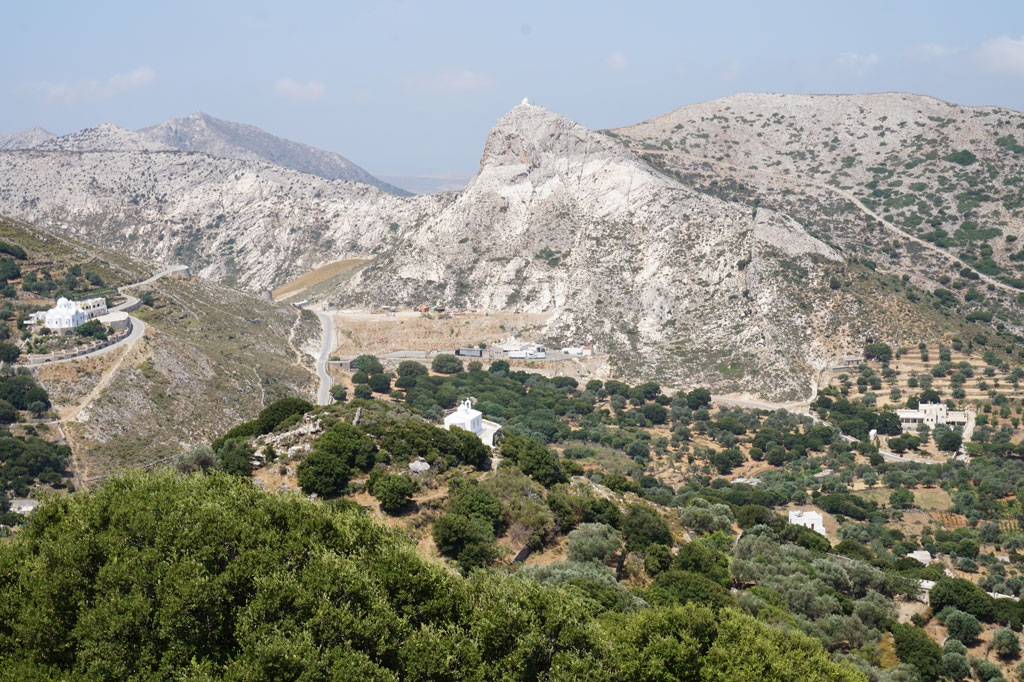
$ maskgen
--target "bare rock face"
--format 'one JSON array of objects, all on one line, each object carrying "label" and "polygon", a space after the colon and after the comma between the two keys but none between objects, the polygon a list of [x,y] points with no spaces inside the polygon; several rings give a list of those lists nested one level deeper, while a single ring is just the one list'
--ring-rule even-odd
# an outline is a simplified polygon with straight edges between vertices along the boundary
[{"label": "bare rock face", "polygon": [[341,155],[274,136],[254,126],[221,120],[198,111],[185,118],[172,119],[138,131],[144,138],[180,151],[204,153],[219,157],[265,162],[332,180],[344,180],[372,185],[386,192],[403,196],[409,193],[380,180]]},{"label": "bare rock face", "polygon": [[16,133],[0,136],[0,151],[7,150],[29,149],[58,136],[38,126],[35,126],[27,130]]},{"label": "bare rock face", "polygon": [[[766,210],[753,211],[694,191],[652,169],[616,141],[539,107],[526,104],[515,107],[493,127],[485,146],[478,175],[453,203],[354,277],[339,301],[395,304],[436,300],[477,310],[507,309],[555,313],[548,330],[551,337],[566,342],[594,342],[610,351],[624,374],[659,376],[667,382],[706,380],[719,384],[723,367],[736,374],[735,388],[754,375],[772,375],[775,396],[806,394],[812,358],[805,351],[810,342],[799,306],[804,294],[824,285],[827,267],[842,260],[835,250],[811,236],[791,218]],[[792,275],[799,272],[805,280],[797,287]]]}]

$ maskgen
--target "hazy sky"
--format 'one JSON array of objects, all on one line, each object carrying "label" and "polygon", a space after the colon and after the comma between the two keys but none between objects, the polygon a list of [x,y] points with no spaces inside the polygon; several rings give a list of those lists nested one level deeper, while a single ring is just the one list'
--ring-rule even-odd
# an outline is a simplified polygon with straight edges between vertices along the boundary
[{"label": "hazy sky", "polygon": [[557,2],[286,2],[48,2],[8,3],[4,10],[5,35],[0,42],[0,133],[39,125],[60,134],[106,121],[133,129],[200,110],[221,118],[255,124],[273,133],[336,151],[376,174],[473,173],[489,126],[524,96],[593,128],[614,127],[654,117],[680,106],[740,92],[838,92],[913,91],[964,104],[994,104],[1024,110],[1024,0],[838,2],[766,0],[743,2]]}]

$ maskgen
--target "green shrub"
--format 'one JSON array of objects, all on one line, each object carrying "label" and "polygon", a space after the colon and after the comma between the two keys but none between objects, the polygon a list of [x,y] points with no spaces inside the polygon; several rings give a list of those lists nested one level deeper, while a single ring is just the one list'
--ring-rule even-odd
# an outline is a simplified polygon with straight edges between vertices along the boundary
[{"label": "green shrub", "polygon": [[568,534],[567,560],[575,562],[592,562],[604,565],[610,561],[613,555],[621,549],[622,545],[618,532],[610,526],[600,523],[584,523]]},{"label": "green shrub", "polygon": [[431,369],[435,372],[442,374],[456,374],[463,371],[463,363],[459,358],[451,354],[439,354],[433,358],[431,365]]},{"label": "green shrub", "polygon": [[407,506],[415,493],[420,489],[418,483],[409,476],[383,473],[374,471],[371,475],[367,486],[370,494],[378,500],[383,511],[392,514]]},{"label": "green shrub", "polygon": [[312,410],[314,406],[309,401],[295,397],[285,397],[276,401],[262,410],[257,417],[255,426],[256,434],[267,434],[273,431],[284,420],[295,415],[302,415]]}]

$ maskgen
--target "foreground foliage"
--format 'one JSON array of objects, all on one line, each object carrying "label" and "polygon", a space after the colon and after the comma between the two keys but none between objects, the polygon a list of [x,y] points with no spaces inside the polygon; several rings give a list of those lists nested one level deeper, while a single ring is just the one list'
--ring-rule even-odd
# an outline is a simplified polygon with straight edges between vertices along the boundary
[{"label": "foreground foliage", "polygon": [[[181,476],[168,472],[113,480],[97,492],[58,498],[42,506],[10,544],[0,546],[0,679],[63,679],[430,680],[864,680],[862,673],[828,660],[818,641],[771,627],[728,607],[716,612],[699,603],[602,614],[577,588],[542,585],[532,579],[479,572],[464,579],[418,558],[411,544],[350,508],[263,493],[244,480],[224,474]],[[464,514],[474,521],[494,518],[488,498],[467,495]]]}]

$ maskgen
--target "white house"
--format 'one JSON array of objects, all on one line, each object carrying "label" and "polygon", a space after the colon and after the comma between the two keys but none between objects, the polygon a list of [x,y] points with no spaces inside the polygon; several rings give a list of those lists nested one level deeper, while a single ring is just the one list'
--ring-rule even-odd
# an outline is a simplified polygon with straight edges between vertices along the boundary
[{"label": "white house", "polygon": [[57,302],[56,307],[47,310],[43,318],[45,326],[52,330],[64,333],[69,332],[88,321],[87,315],[77,303],[62,297]]},{"label": "white house", "polygon": [[789,513],[789,523],[805,527],[827,537],[822,515],[818,512],[802,510],[791,510]]},{"label": "white house", "polygon": [[82,310],[86,314],[87,320],[91,320],[107,314],[107,310],[106,299],[102,297],[96,297],[75,302]]},{"label": "white house", "polygon": [[940,424],[950,426],[964,427],[968,420],[966,411],[950,411],[944,403],[924,403],[919,405],[918,409],[899,409],[897,413],[904,431],[917,429],[920,424],[926,424],[930,429]]},{"label": "white house", "polygon": [[23,498],[16,498],[11,500],[10,505],[10,511],[18,514],[27,515],[32,513],[40,503],[38,500]]},{"label": "white house", "polygon": [[444,428],[449,430],[454,426],[473,433],[478,436],[485,445],[493,448],[502,434],[501,425],[482,418],[482,413],[474,409],[470,400],[467,399],[460,403],[457,409],[444,417]]}]

